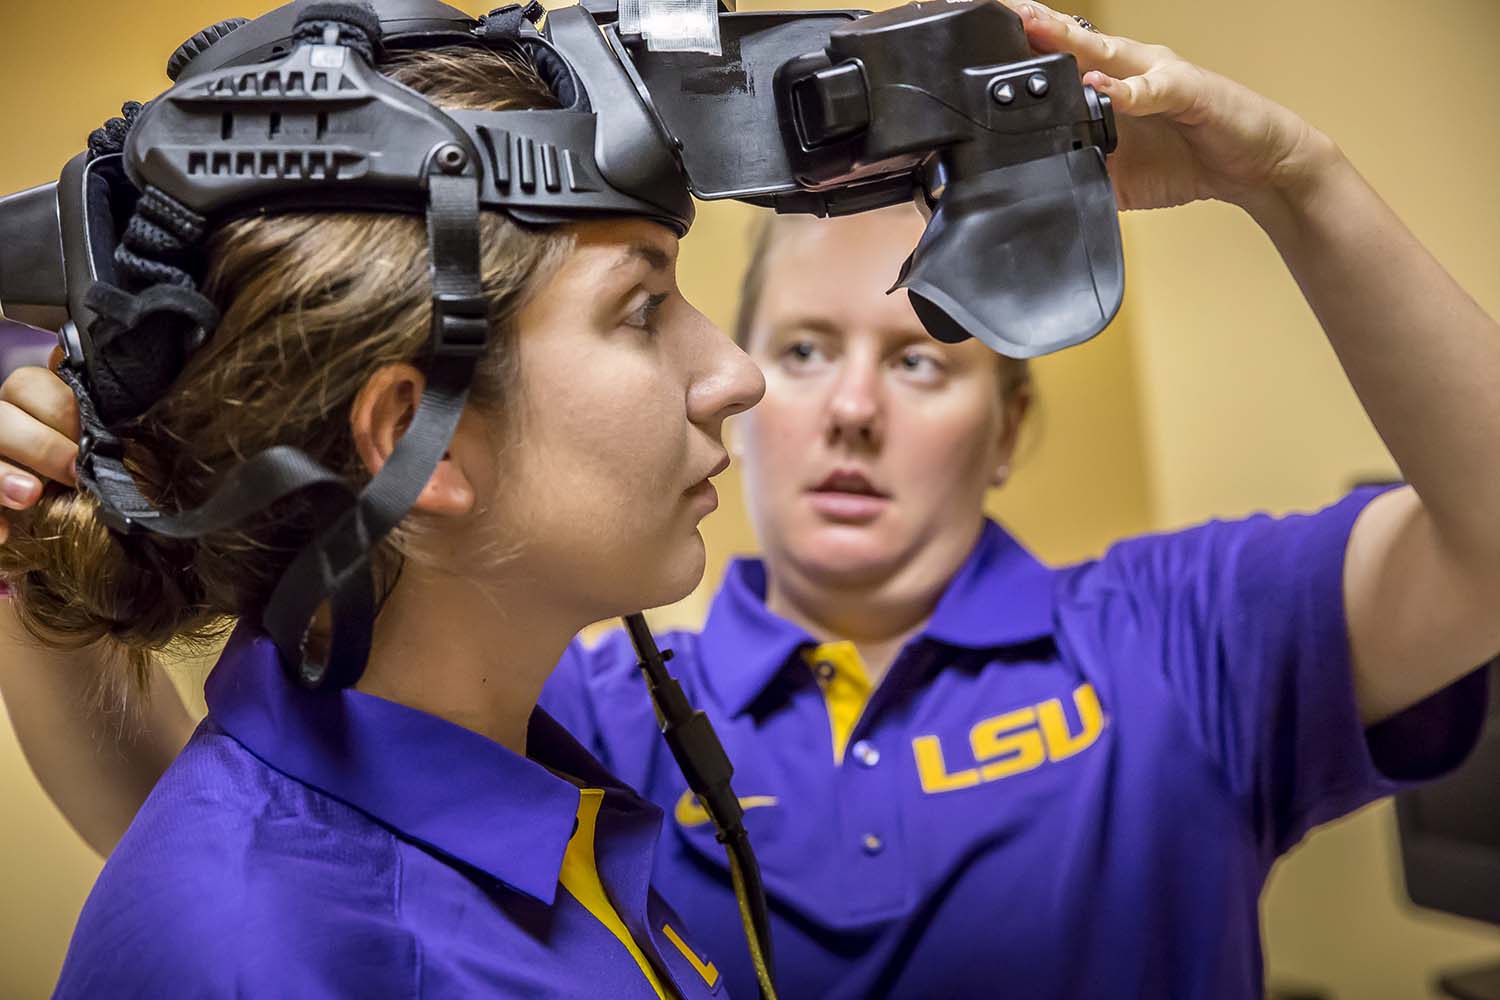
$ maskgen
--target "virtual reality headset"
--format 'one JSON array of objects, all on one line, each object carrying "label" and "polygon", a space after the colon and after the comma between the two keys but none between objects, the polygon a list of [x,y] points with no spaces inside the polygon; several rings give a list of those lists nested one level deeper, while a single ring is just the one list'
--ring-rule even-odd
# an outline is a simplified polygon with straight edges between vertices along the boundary
[{"label": "virtual reality headset", "polygon": [[927,231],[894,284],[906,288],[925,327],[945,342],[972,337],[1013,358],[1044,354],[1090,339],[1116,315],[1123,295],[1123,263],[1114,197],[1103,159],[1115,142],[1109,99],[1082,85],[1072,56],[1032,54],[1018,16],[992,0],[932,0],[873,14],[851,11],[720,14],[723,55],[649,50],[640,36],[623,32],[612,1],[550,12],[539,33],[511,7],[477,20],[435,0],[379,0],[370,17],[383,50],[455,45],[523,45],[533,56],[564,104],[560,111],[444,111],[331,46],[296,43],[295,25],[318,4],[293,3],[255,20],[222,21],[185,42],[168,63],[174,85],[142,113],[120,163],[73,160],[58,183],[0,199],[0,307],[15,318],[37,317],[36,307],[62,307],[82,332],[92,316],[83,300],[90,282],[109,274],[133,189],[158,188],[211,220],[280,209],[424,209],[424,179],[440,146],[448,168],[479,175],[481,204],[527,223],[547,224],[603,215],[644,216],[684,233],[693,219],[692,199],[734,198],[788,212],[839,215],[923,197],[932,210]]}]

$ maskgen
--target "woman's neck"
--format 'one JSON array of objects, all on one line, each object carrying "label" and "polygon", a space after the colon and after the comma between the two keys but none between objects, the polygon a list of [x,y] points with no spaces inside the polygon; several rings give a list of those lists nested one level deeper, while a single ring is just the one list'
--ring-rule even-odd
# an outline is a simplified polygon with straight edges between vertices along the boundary
[{"label": "woman's neck", "polygon": [[922,628],[930,615],[932,608],[914,604],[887,618],[869,613],[871,609],[854,595],[801,590],[800,588],[778,586],[772,575],[766,602],[768,610],[804,629],[820,643],[848,641],[855,645],[872,686],[878,685],[906,642]]},{"label": "woman's neck", "polygon": [[765,556],[768,579],[766,604],[770,611],[810,632],[819,642],[850,641],[857,647],[872,684],[879,684],[906,643],[926,625],[950,583],[974,548],[983,526],[982,518],[968,532],[949,531],[941,538],[920,546],[913,558],[902,560],[898,569],[881,579],[853,584],[837,574],[823,572],[819,567],[802,565],[793,553],[778,553],[768,547]]},{"label": "woman's neck", "polygon": [[409,564],[382,609],[376,627],[369,663],[358,686],[361,691],[423,711],[478,733],[524,756],[529,722],[545,682],[580,626],[555,608],[527,599],[523,588],[485,588],[471,580]]}]

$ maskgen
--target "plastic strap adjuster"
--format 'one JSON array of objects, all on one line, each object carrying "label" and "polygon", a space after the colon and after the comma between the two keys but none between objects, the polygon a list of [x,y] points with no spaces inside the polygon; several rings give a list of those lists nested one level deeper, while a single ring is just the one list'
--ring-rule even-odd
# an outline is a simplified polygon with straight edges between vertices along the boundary
[{"label": "plastic strap adjuster", "polygon": [[489,331],[488,303],[484,295],[469,295],[454,293],[439,293],[433,297],[432,349],[435,357],[477,357],[483,353],[488,342]]}]

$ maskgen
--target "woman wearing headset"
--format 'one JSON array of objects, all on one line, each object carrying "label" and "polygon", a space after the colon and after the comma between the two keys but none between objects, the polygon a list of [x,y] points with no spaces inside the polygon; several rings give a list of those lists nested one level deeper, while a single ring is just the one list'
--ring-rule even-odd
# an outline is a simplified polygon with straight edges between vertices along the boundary
[{"label": "woman wearing headset", "polygon": [[[1122,543],[1100,560],[1058,572],[1041,566],[981,513],[984,491],[1004,479],[1028,394],[1023,370],[974,345],[930,342],[903,301],[872,294],[919,230],[908,215],[773,227],[751,277],[739,336],[767,374],[767,400],[738,427],[747,493],[765,559],[733,566],[700,633],[671,636],[677,673],[724,737],[772,901],[780,982],[788,996],[1260,996],[1257,897],[1271,863],[1310,827],[1458,762],[1474,738],[1482,709],[1482,679],[1466,675],[1500,646],[1494,507],[1500,488],[1480,460],[1500,437],[1487,388],[1500,373],[1500,331],[1416,242],[1329,141],[1287,110],[1158,48],[1096,33],[1035,3],[1014,3],[1037,50],[1069,50],[1121,114],[1121,146],[1110,168],[1125,209],[1217,198],[1242,206],[1275,240],[1413,488],[1352,497],[1316,515],[1225,523]],[[617,772],[674,815],[658,851],[658,875],[670,899],[717,942],[737,935],[737,919],[710,829],[651,731],[651,711],[622,640],[588,651],[571,646],[542,701]],[[37,432],[56,453],[22,449],[11,432],[0,451],[44,474],[66,475],[67,434]],[[730,987],[753,982],[738,949],[720,948]],[[1411,377],[1415,356],[1435,378]]]},{"label": "woman wearing headset", "polygon": [[[720,975],[649,883],[661,812],[622,786],[535,703],[568,640],[587,622],[685,596],[701,577],[705,557],[696,524],[716,505],[711,479],[729,463],[720,441],[723,419],[760,398],[762,376],[675,288],[676,236],[661,223],[626,217],[536,230],[491,212],[481,216],[478,265],[492,331],[455,434],[413,508],[372,553],[382,597],[367,665],[355,689],[308,691],[293,681],[258,623],[277,579],[317,527],[309,508],[290,504],[188,544],[153,533],[122,538],[107,530],[92,494],[49,491],[11,529],[0,563],[15,589],[7,620],[57,648],[95,642],[117,654],[108,670],[144,669],[149,651],[174,638],[212,636],[228,617],[240,622],[208,681],[209,716],[165,773],[114,852],[84,908],[57,988],[58,997],[520,996],[705,997],[720,991]],[[422,399],[433,287],[424,220],[406,214],[272,213],[227,223],[210,237],[204,284],[223,320],[163,395],[119,433],[145,493],[178,510],[201,505],[246,457],[288,444],[361,484],[390,462]],[[555,108],[555,97],[524,52],[463,46],[410,52],[381,65],[385,73],[445,108]],[[22,395],[46,369],[31,368],[11,380]],[[73,419],[58,408],[37,411],[45,420]],[[314,624],[308,642],[326,641],[326,625]]]}]

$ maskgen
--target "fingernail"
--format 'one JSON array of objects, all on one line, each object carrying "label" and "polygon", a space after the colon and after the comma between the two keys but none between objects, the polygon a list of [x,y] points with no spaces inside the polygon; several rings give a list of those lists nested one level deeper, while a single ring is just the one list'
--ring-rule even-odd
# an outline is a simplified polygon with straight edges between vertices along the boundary
[{"label": "fingernail", "polygon": [[29,504],[40,486],[32,477],[16,474],[7,474],[0,485],[0,489],[8,505],[19,509]]}]

